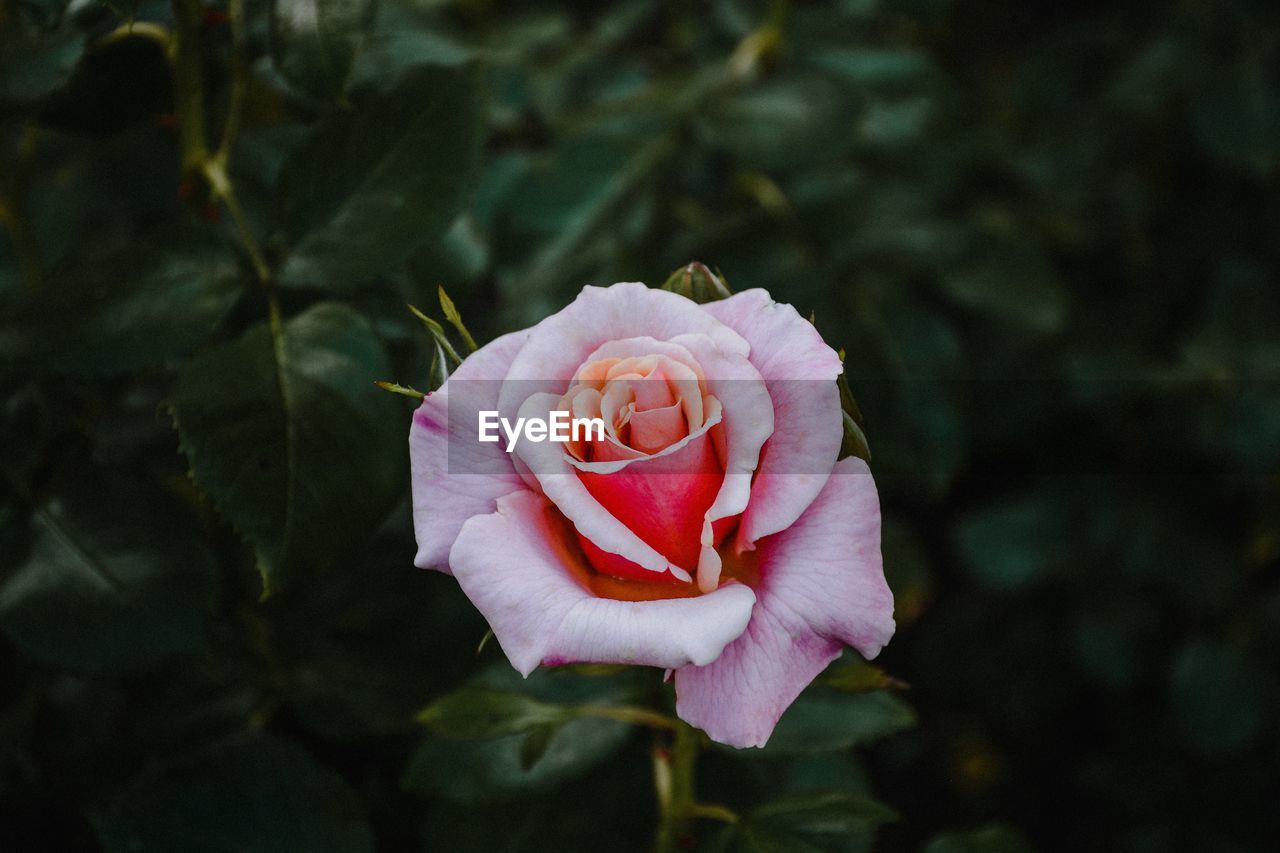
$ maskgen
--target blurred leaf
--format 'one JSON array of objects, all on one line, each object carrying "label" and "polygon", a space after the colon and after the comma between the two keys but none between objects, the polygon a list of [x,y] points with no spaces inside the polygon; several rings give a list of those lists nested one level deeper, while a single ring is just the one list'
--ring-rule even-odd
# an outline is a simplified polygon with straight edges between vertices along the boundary
[{"label": "blurred leaf", "polygon": [[843,659],[839,659],[824,672],[820,678],[822,684],[840,691],[857,693],[873,691],[893,687],[905,686],[883,670],[850,653],[846,653]]},{"label": "blurred leaf", "polygon": [[171,410],[195,480],[256,550],[266,593],[295,577],[333,565],[383,517],[398,494],[402,475],[399,448],[403,436],[398,407],[391,396],[372,385],[374,380],[391,372],[386,356],[365,319],[346,306],[323,302],[284,324],[277,338],[265,324],[254,327],[238,340],[208,348],[181,369],[171,397]]},{"label": "blurred leaf", "polygon": [[912,528],[895,517],[885,516],[882,523],[882,551],[886,577],[893,592],[895,604],[894,617],[900,631],[909,626],[919,619],[933,595],[933,580],[929,556],[919,534]]},{"label": "blurred leaf", "polygon": [[121,20],[125,22],[133,22],[144,0],[102,0],[103,3],[114,11]]},{"label": "blurred leaf", "polygon": [[769,757],[806,754],[846,749],[867,744],[912,727],[916,721],[915,714],[907,704],[888,691],[848,694],[837,693],[819,688],[809,688],[784,713],[765,747],[757,751],[736,753],[745,758],[756,756]]},{"label": "blurred leaf", "polygon": [[32,514],[29,553],[0,587],[0,626],[15,643],[34,656],[59,666],[94,671],[134,670],[173,655],[197,650],[201,645],[204,616],[211,605],[216,583],[214,566],[190,522],[151,489],[115,473],[108,478],[86,477],[75,492],[53,501]]},{"label": "blurred leaf", "polygon": [[93,823],[108,853],[143,853],[189,849],[197,839],[199,850],[214,853],[354,853],[373,850],[373,840],[356,795],[337,773],[318,764],[306,751],[296,745],[265,735],[249,735],[213,747],[189,762],[171,768],[123,793],[118,799],[94,815]]},{"label": "blurred leaf", "polygon": [[348,80],[357,53],[366,31],[373,19],[375,7],[373,0],[272,0],[271,17],[271,52],[276,67],[294,88],[314,98],[328,100],[340,95]]},{"label": "blurred leaf", "polygon": [[[552,788],[580,775],[611,756],[629,736],[631,729],[625,724],[599,718],[577,718],[554,730],[547,742],[526,746],[526,739],[542,740],[548,736],[541,727],[528,732],[490,740],[460,741],[432,737],[425,740],[415,753],[405,773],[403,784],[413,790],[462,803],[504,800],[526,796]],[[543,754],[535,763],[529,765],[529,759],[540,748]]]},{"label": "blurred leaf", "polygon": [[944,270],[940,280],[944,293],[959,304],[1033,332],[1048,333],[1060,330],[1068,318],[1069,296],[1053,268],[1025,235],[1015,240],[999,241],[981,246],[966,260]]},{"label": "blurred leaf", "polygon": [[800,168],[834,160],[852,145],[854,112],[841,89],[825,75],[814,73],[793,73],[766,81],[756,86],[716,100],[698,115],[698,130],[708,145],[726,150],[745,165],[769,171],[778,170],[796,171]]},{"label": "blurred leaf", "polygon": [[932,60],[921,51],[908,50],[868,48],[846,48],[825,50],[807,58],[811,64],[834,71],[861,85],[877,87],[909,84],[933,70]]},{"label": "blurred leaf", "polygon": [[19,23],[0,29],[0,107],[15,104],[31,104],[54,92],[68,80],[84,48],[85,39],[81,33],[70,28],[63,28],[47,32],[35,32]]},{"label": "blurred leaf", "polygon": [[[474,282],[485,272],[490,262],[491,248],[487,236],[481,233],[473,216],[468,212],[457,218],[439,241],[422,245],[414,253],[410,261],[414,279],[429,287],[445,281],[456,293],[465,286]],[[425,300],[425,287],[422,296],[417,298]]]},{"label": "blurred leaf", "polygon": [[562,726],[558,723],[548,723],[537,726],[528,732],[521,745],[520,756],[520,765],[522,770],[529,771],[545,756],[555,735]]},{"label": "blurred leaf", "polygon": [[1174,712],[1184,733],[1197,748],[1210,753],[1235,752],[1253,743],[1261,733],[1264,723],[1268,684],[1274,691],[1274,682],[1239,650],[1225,644],[1212,642],[1195,642],[1184,647],[1174,661],[1170,689]]},{"label": "blurred leaf", "polygon": [[668,167],[677,150],[675,138],[660,131],[640,147],[630,138],[623,145],[611,140],[580,140],[558,151],[511,189],[507,226],[515,231],[515,240],[534,238],[535,252],[519,272],[510,276],[512,289],[520,289],[524,319],[534,320],[531,312],[543,312],[559,299],[551,298],[553,286],[567,284],[599,258],[600,252],[618,239],[627,222],[645,210],[638,201]]},{"label": "blurred leaf", "polygon": [[215,329],[240,297],[245,282],[233,251],[226,243],[204,231],[174,231],[132,244],[102,248],[99,244],[78,255],[71,270],[52,277],[47,287],[35,293],[18,311],[25,321],[19,333],[25,357],[42,370],[80,374],[114,374],[154,364],[191,351]]},{"label": "blurred leaf", "polygon": [[1029,495],[971,512],[959,520],[955,529],[954,539],[962,563],[979,582],[994,590],[1009,591],[1027,587],[1060,568],[1069,557],[1060,544],[1072,539],[1064,502],[1057,490],[1041,490]]},{"label": "blurred leaf", "polygon": [[789,793],[804,792],[820,792],[839,790],[852,794],[871,794],[871,781],[868,773],[854,753],[845,751],[796,756],[787,760],[785,774],[782,780],[781,790]]},{"label": "blurred leaf", "polygon": [[[474,667],[473,638],[484,624],[452,578],[436,572],[405,571],[413,552],[403,537],[377,536],[349,558],[348,565],[359,569],[333,572],[310,580],[268,605],[273,650],[288,669],[284,695],[292,716],[328,743],[366,743],[370,738],[418,736],[412,717],[437,693],[469,674]],[[384,530],[408,530],[411,516],[407,500],[393,513]],[[401,773],[407,750],[396,746],[394,758],[382,767],[393,776]]]},{"label": "blurred leaf", "polygon": [[470,739],[484,739],[519,733],[568,720],[573,716],[572,710],[545,703],[520,694],[473,688],[463,688],[448,695],[430,705],[418,714],[417,721],[438,734],[451,738]]},{"label": "blurred leaf", "polygon": [[364,86],[381,84],[394,79],[409,68],[420,65],[461,66],[474,59],[476,52],[471,46],[451,36],[437,20],[420,21],[419,10],[407,4],[391,2],[375,2],[376,9],[372,26],[363,40],[351,72],[351,89],[358,89]]},{"label": "blurred leaf", "polygon": [[845,851],[866,849],[857,838],[872,833],[880,824],[898,819],[897,815],[890,809],[868,797],[835,791],[788,795],[756,807],[741,824],[730,828],[724,849],[734,851],[799,851],[803,853],[810,851]]},{"label": "blurred leaf", "polygon": [[[632,695],[635,674],[632,670],[613,677],[583,677],[568,671],[537,672],[524,681],[505,664],[488,669],[448,700],[441,717],[458,736],[469,737],[492,731],[500,736],[477,740],[461,740],[432,736],[425,739],[410,762],[402,783],[407,788],[462,803],[504,800],[529,796],[556,786],[595,767],[619,749],[633,731],[631,725],[597,717],[572,717],[574,704],[612,704]],[[478,719],[467,721],[473,701]],[[495,692],[505,694],[502,699],[490,702]]]},{"label": "blurred leaf", "polygon": [[375,95],[357,109],[332,112],[285,162],[278,190],[292,248],[279,274],[281,284],[351,292],[406,259],[420,244],[439,238],[453,221],[475,180],[482,137],[478,75],[475,70],[420,67],[407,70],[389,90]]},{"label": "blurred leaf", "polygon": [[799,794],[773,800],[752,810],[749,820],[752,824],[791,831],[799,835],[839,835],[867,830],[884,822],[896,820],[897,816],[893,810],[869,798],[837,791]]},{"label": "blurred leaf", "polygon": [[1150,116],[1168,105],[1181,89],[1189,77],[1194,75],[1196,65],[1203,61],[1203,57],[1188,52],[1180,40],[1166,36],[1155,40],[1138,52],[1121,68],[1105,97],[1108,103],[1121,110],[1126,110],[1141,116]]},{"label": "blurred leaf", "polygon": [[1277,86],[1274,79],[1268,79],[1262,62],[1255,57],[1245,55],[1233,67],[1212,70],[1196,79],[1193,100],[1193,123],[1196,136],[1209,152],[1236,166],[1263,176],[1275,167],[1277,146],[1280,142],[1280,108],[1277,104]]},{"label": "blurred leaf", "polygon": [[174,110],[170,63],[163,44],[150,33],[121,33],[112,34],[90,45],[79,58],[68,80],[43,103],[40,115],[42,123],[54,129],[75,133],[101,135],[117,133],[130,126]]},{"label": "blurred leaf", "polygon": [[925,848],[923,853],[1032,853],[1032,847],[1014,830],[998,825],[967,832],[948,833],[935,837]]}]

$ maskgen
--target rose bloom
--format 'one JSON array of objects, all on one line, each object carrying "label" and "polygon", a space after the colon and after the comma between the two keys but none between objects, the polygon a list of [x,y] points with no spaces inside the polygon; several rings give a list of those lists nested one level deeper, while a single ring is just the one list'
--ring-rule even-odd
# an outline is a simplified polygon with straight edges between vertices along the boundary
[{"label": "rose bloom", "polygon": [[[410,434],[416,565],[451,573],[486,619],[513,666],[525,676],[538,666],[586,662],[650,665],[673,673],[678,715],[717,741],[739,747],[764,745],[782,713],[847,644],[871,659],[894,633],[892,596],[882,572],[879,499],[867,465],[860,458],[837,459],[844,434],[838,388],[841,359],[794,309],[755,289],[702,305],[674,293],[625,282],[608,288],[586,287],[572,304],[529,329],[501,337],[471,355],[416,411]],[[478,442],[478,413],[488,409],[508,418],[547,417],[552,410],[605,420],[605,437],[566,442],[519,440],[511,454],[499,443]]]}]

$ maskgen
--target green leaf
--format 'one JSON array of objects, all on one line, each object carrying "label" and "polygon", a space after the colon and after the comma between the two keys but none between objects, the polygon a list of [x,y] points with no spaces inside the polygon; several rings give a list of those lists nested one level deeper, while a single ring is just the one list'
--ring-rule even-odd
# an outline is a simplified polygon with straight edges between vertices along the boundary
[{"label": "green leaf", "polygon": [[173,110],[173,94],[170,76],[170,67],[164,44],[151,31],[130,33],[122,28],[90,44],[79,58],[69,80],[42,103],[40,119],[47,126],[61,131],[94,136],[113,134]]},{"label": "green leaf", "polygon": [[373,19],[375,5],[373,0],[273,0],[271,12],[271,52],[276,68],[294,88],[314,98],[328,100],[340,95],[348,81],[357,52]]},{"label": "green leaf", "polygon": [[[610,719],[574,715],[575,705],[606,705],[630,698],[634,690],[634,670],[615,677],[580,676],[568,671],[538,671],[525,681],[505,663],[488,669],[445,700],[445,708],[435,711],[431,727],[447,723],[451,737],[430,736],[419,746],[401,782],[407,788],[456,802],[490,802],[529,796],[559,785],[590,770],[614,754],[634,731],[630,725]],[[455,737],[486,737],[486,733],[499,735],[487,739],[459,740]],[[473,710],[478,719],[473,723],[465,718]]]},{"label": "green leaf", "polygon": [[[404,776],[403,785],[410,789],[456,802],[500,801],[527,796],[555,787],[588,771],[614,754],[632,732],[627,724],[601,718],[576,718],[555,729],[549,736],[541,726],[527,732],[488,740],[464,741],[433,737],[426,739],[413,756]],[[547,743],[526,744],[530,738]],[[542,755],[534,762],[529,762],[540,750]]]},{"label": "green leaf", "polygon": [[530,241],[536,248],[522,270],[503,285],[518,294],[521,316],[535,322],[534,314],[551,308],[553,288],[567,284],[599,258],[599,253],[629,227],[628,221],[644,214],[646,193],[666,173],[678,148],[677,140],[659,126],[646,142],[638,146],[630,136],[622,143],[612,139],[579,140],[556,151],[536,169],[513,182],[502,215],[506,229],[496,241],[513,247]]},{"label": "green leaf", "polygon": [[1274,74],[1270,74],[1267,65],[1255,55],[1246,54],[1231,68],[1210,70],[1195,81],[1192,103],[1192,124],[1197,139],[1209,153],[1261,178],[1275,168],[1277,144],[1280,140],[1280,108],[1276,104],[1276,87]]},{"label": "green leaf", "polygon": [[74,28],[62,28],[47,32],[38,32],[15,21],[13,26],[0,27],[0,103],[31,103],[52,94],[67,82],[85,47],[85,36]]},{"label": "green leaf", "polygon": [[820,689],[811,689],[802,694],[783,715],[765,747],[757,752],[738,753],[747,757],[754,755],[765,757],[814,753],[855,747],[881,739],[915,725],[915,714],[907,704],[887,690],[847,695]]},{"label": "green leaf", "polygon": [[406,69],[421,65],[458,66],[474,59],[477,51],[473,46],[454,37],[415,5],[386,2],[378,2],[373,24],[363,40],[352,70],[350,85],[353,89],[394,79]]},{"label": "green leaf", "polygon": [[253,327],[241,339],[207,349],[183,367],[173,390],[170,406],[194,479],[256,550],[266,593],[302,573],[330,566],[371,531],[398,496],[403,471],[401,415],[395,401],[372,383],[391,371],[385,353],[365,318],[344,305],[323,302],[284,324],[276,335],[266,324]]},{"label": "green leaf", "polygon": [[282,285],[319,287],[337,291],[353,291],[407,258],[419,244],[438,238],[451,225],[475,180],[482,137],[481,106],[477,72],[463,68],[417,67],[406,72],[389,91],[375,95],[358,110],[333,112],[285,162],[278,188],[287,234],[293,247],[278,275]]},{"label": "green leaf", "polygon": [[1001,591],[1011,591],[1029,587],[1064,566],[1067,559],[1059,544],[1072,538],[1066,507],[1059,491],[1046,489],[970,512],[960,519],[955,528],[954,540],[962,562],[975,579],[988,588]]},{"label": "green leaf", "polygon": [[827,669],[821,677],[821,684],[837,690],[854,693],[866,692],[902,686],[900,682],[881,669],[848,652],[844,660],[839,660]]},{"label": "green leaf", "polygon": [[338,774],[318,764],[306,751],[291,743],[259,734],[226,742],[125,792],[106,809],[93,815],[94,828],[108,853],[143,853],[189,849],[218,853],[357,853],[373,850],[373,840],[357,797]]},{"label": "green leaf", "polygon": [[924,849],[924,853],[1032,853],[1032,847],[1014,830],[1001,826],[991,826],[972,831],[947,833],[935,837]]},{"label": "green leaf", "polygon": [[165,361],[194,349],[219,325],[241,295],[244,281],[233,250],[223,241],[204,231],[175,231],[138,243],[91,249],[78,258],[73,268],[57,276],[17,309],[23,325],[17,332],[20,355],[39,369],[55,372],[92,375],[122,373]]},{"label": "green leaf", "polygon": [[806,59],[811,65],[827,69],[845,77],[862,86],[890,88],[900,86],[905,88],[935,71],[932,60],[923,51],[863,47],[827,49]]},{"label": "green leaf", "polygon": [[1170,695],[1178,724],[1189,742],[1204,753],[1215,754],[1238,752],[1256,742],[1265,727],[1267,696],[1275,687],[1273,679],[1256,663],[1238,649],[1224,643],[1199,641],[1186,645],[1174,659],[1170,687]]},{"label": "green leaf", "polygon": [[894,811],[870,798],[841,791],[824,791],[784,796],[762,805],[753,810],[741,824],[731,828],[723,842],[727,850],[796,852],[821,851],[833,853],[867,849],[866,839],[879,825],[898,819]]},{"label": "green leaf", "polygon": [[534,728],[528,732],[521,745],[520,756],[520,765],[522,770],[529,771],[544,757],[555,735],[562,726],[556,723],[548,723]]},{"label": "green leaf", "polygon": [[201,646],[203,621],[216,587],[215,569],[191,522],[151,488],[115,474],[99,482],[91,476],[77,491],[53,501],[32,514],[29,552],[0,587],[0,625],[13,642],[34,656],[56,665],[93,671],[120,671],[140,668],[170,656],[196,650]]},{"label": "green leaf", "polygon": [[758,807],[752,811],[748,819],[751,824],[789,832],[799,835],[842,835],[868,831],[883,823],[896,820],[897,816],[893,810],[868,797],[839,791],[796,794],[777,799]]},{"label": "green leaf", "polygon": [[998,239],[976,249],[969,257],[945,270],[941,278],[942,291],[955,302],[999,321],[1037,333],[1052,333],[1060,330],[1066,323],[1070,306],[1068,292],[1047,259],[1039,252],[1027,235],[1018,238]]},{"label": "green leaf", "polygon": [[438,734],[451,738],[474,739],[493,738],[527,731],[531,729],[566,721],[572,717],[572,710],[542,702],[521,694],[471,687],[465,687],[438,700],[419,713],[416,720]]},{"label": "green leaf", "polygon": [[792,172],[800,168],[830,161],[849,149],[854,139],[857,113],[840,87],[823,73],[792,73],[767,79],[756,86],[714,100],[697,115],[697,128],[701,137],[708,145],[726,150],[744,165],[770,172]]}]

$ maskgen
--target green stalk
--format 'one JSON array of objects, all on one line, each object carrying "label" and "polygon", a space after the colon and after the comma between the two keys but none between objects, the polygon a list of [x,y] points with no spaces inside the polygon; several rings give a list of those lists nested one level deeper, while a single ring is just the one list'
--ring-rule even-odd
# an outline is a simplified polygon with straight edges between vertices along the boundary
[{"label": "green stalk", "polygon": [[200,0],[174,0],[175,32],[170,48],[170,58],[174,76],[175,110],[180,145],[182,174],[188,179],[202,174],[209,157],[204,120],[204,96],[200,39],[203,11]]},{"label": "green stalk", "polygon": [[659,825],[654,848],[657,853],[673,853],[681,849],[680,841],[689,833],[695,802],[694,790],[696,765],[700,736],[697,730],[679,721],[669,742],[659,735],[653,752],[654,781],[659,811]]}]

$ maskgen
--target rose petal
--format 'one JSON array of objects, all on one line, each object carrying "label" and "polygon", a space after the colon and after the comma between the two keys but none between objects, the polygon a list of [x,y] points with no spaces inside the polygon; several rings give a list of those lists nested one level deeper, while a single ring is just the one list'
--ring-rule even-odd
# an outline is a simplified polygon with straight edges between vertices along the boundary
[{"label": "rose petal", "polygon": [[719,347],[714,340],[704,335],[680,335],[672,341],[688,349],[704,370],[709,393],[720,401],[723,412],[725,446],[723,454],[725,481],[714,504],[707,514],[707,520],[714,521],[744,512],[751,494],[752,476],[758,464],[761,450],[775,428],[774,412],[765,381],[755,366],[742,355]]},{"label": "rose petal", "polygon": [[449,573],[447,562],[449,551],[464,522],[473,515],[492,512],[497,498],[525,487],[502,443],[490,444],[475,441],[479,410],[496,410],[499,385],[511,362],[527,338],[527,330],[497,338],[468,357],[440,389],[428,395],[414,415],[409,437],[413,517],[418,548],[414,565]]},{"label": "rose petal", "polygon": [[815,676],[839,654],[842,643],[854,646],[864,657],[873,658],[888,641],[894,632],[892,594],[884,578],[880,548],[880,510],[874,482],[864,461],[849,457],[838,464],[824,489],[792,527],[759,542],[760,574],[756,605],[748,630],[711,665],[679,668],[675,674],[678,715],[717,741],[739,747],[764,745],[783,712]]},{"label": "rose petal", "polygon": [[635,411],[630,418],[630,446],[645,453],[659,452],[689,434],[683,408],[678,401],[662,408],[653,408]]},{"label": "rose petal", "polygon": [[[589,466],[577,465],[583,486],[602,508],[675,565],[692,572],[698,565],[703,517],[720,490],[724,475],[707,428],[689,440],[676,443],[660,454],[631,462],[619,471],[602,474],[583,469]],[[623,576],[635,576],[632,571]]]},{"label": "rose petal", "polygon": [[524,399],[536,390],[564,394],[576,370],[587,361],[592,353],[607,342],[644,336],[664,341],[681,334],[696,333],[708,335],[721,349],[745,356],[750,348],[741,337],[687,298],[674,293],[649,288],[639,283],[621,283],[605,288],[586,286],[573,303],[529,330],[531,336],[511,365],[507,378],[512,380],[500,395],[500,411],[513,421]]},{"label": "rose petal", "polygon": [[587,591],[577,578],[587,571],[565,525],[541,496],[521,491],[497,500],[497,512],[472,518],[464,526],[450,554],[450,562],[464,592],[485,617],[512,665],[525,676],[538,666],[577,662],[619,663],[671,667],[711,663],[746,627],[756,595],[744,584],[726,584],[712,594],[697,597],[635,602],[600,598]]},{"label": "rose petal", "polygon": [[[657,354],[665,357],[662,367],[669,385],[673,387],[682,399],[690,432],[695,431],[701,427],[703,419],[702,394],[705,375],[693,355],[685,347],[666,341],[659,341],[650,337],[641,336],[606,342],[589,356],[589,364],[616,362],[644,354]],[[584,376],[580,375],[574,381],[587,381]],[[599,373],[599,369],[592,369],[590,376]]]},{"label": "rose petal", "polygon": [[[578,531],[603,551],[620,556],[646,570],[659,573],[670,571],[683,580],[691,579],[691,568],[672,564],[671,560],[647,543],[614,514],[610,513],[588,489],[578,471],[612,475],[630,465],[656,466],[661,470],[687,470],[691,467],[678,454],[722,421],[718,403],[708,412],[709,416],[701,432],[687,436],[659,453],[644,458],[584,463],[573,459],[557,443],[520,441],[515,448],[515,453],[542,491],[571,522]],[[531,396],[520,409],[518,417],[543,418],[560,402],[556,395],[543,393]],[[656,482],[676,474],[657,473],[651,475]]]},{"label": "rose petal", "polygon": [[[701,307],[744,337],[751,346],[751,360],[766,380],[775,410],[775,429],[764,452],[752,488],[752,497],[737,533],[738,549],[748,548],[759,538],[787,529],[819,494],[838,456],[843,434],[838,391],[833,380],[843,371],[837,353],[824,342],[818,331],[791,306],[774,302],[765,290],[753,289]],[[831,379],[830,386],[816,384]]]}]

